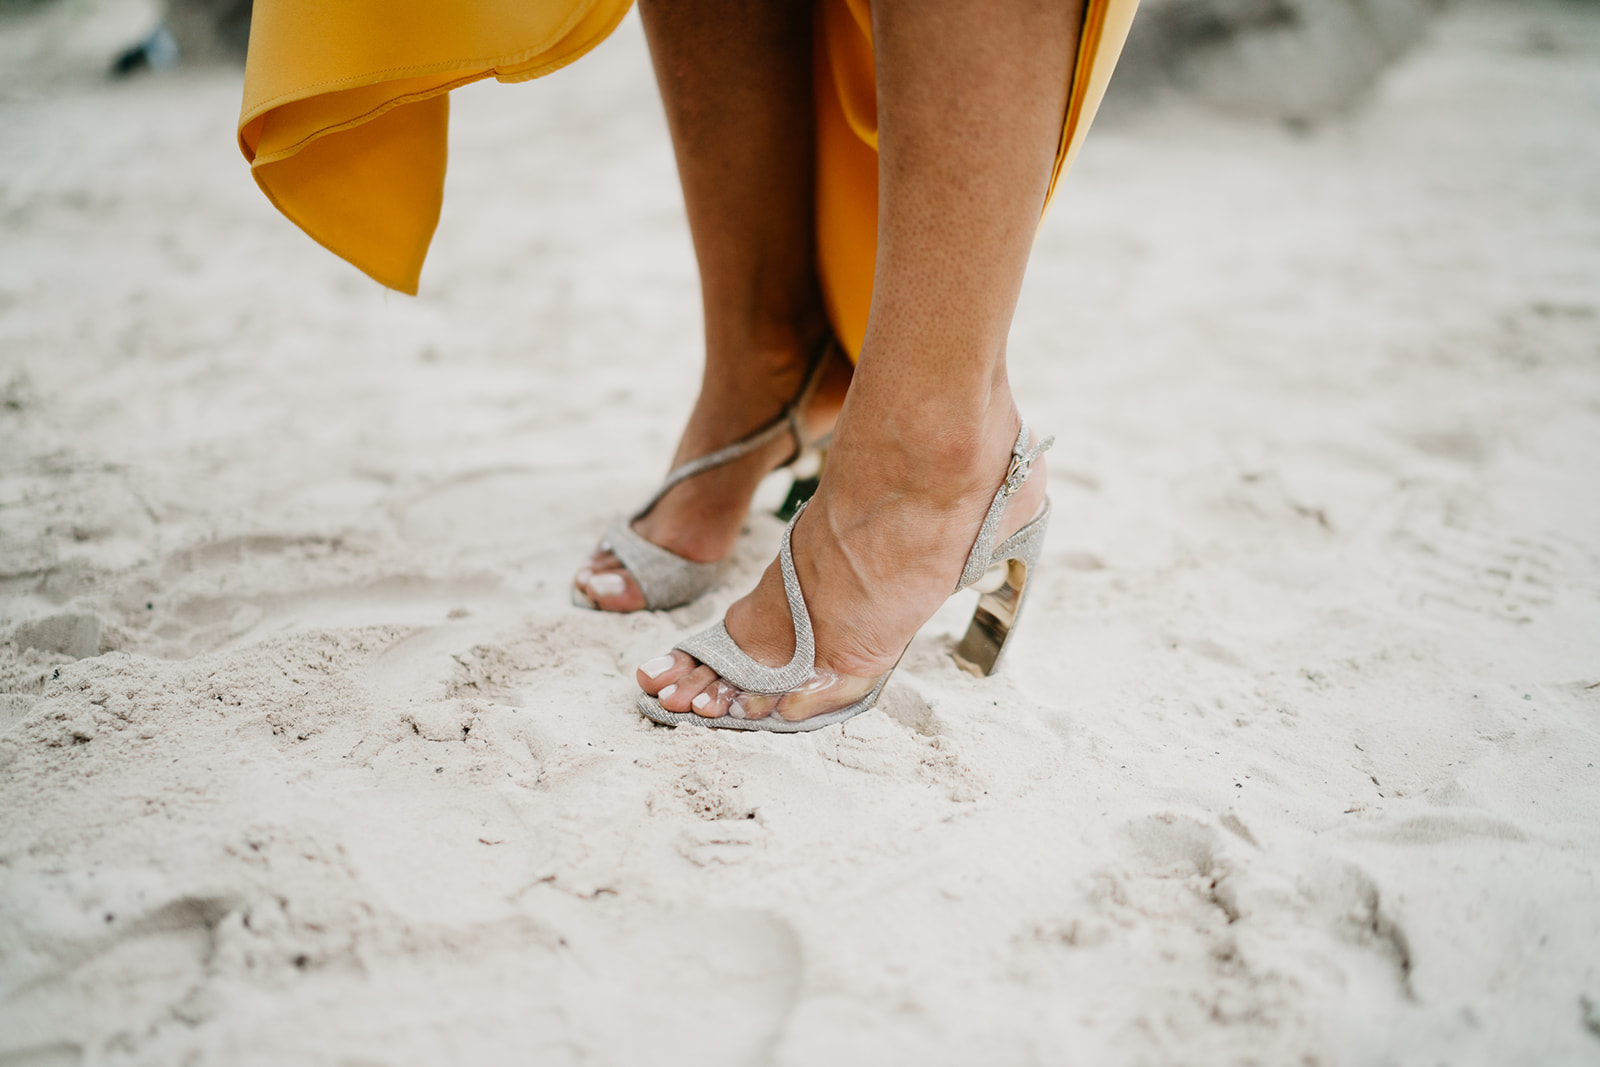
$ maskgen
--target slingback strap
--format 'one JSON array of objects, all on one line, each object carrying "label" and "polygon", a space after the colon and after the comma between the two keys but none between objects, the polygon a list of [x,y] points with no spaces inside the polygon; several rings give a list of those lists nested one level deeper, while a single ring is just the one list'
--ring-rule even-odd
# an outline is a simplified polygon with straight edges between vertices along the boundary
[{"label": "slingback strap", "polygon": [[1047,527],[1051,510],[1051,503],[1047,497],[1041,510],[1027,524],[994,548],[989,561],[989,566],[1010,559],[1026,559],[1030,546],[1042,536],[1041,531]]},{"label": "slingback strap", "polygon": [[810,444],[804,432],[802,409],[810,399],[821,380],[830,354],[837,342],[830,333],[812,359],[801,388],[792,401],[772,420],[749,435],[712,452],[688,461],[669,472],[660,486],[641,508],[630,517],[633,522],[647,515],[669,491],[681,483],[709,470],[728,464],[765,446],[786,432],[793,434],[795,445],[794,455],[784,466],[797,460]]},{"label": "slingback strap", "polygon": [[1054,444],[1054,437],[1048,437],[1028,449],[1029,433],[1026,421],[1022,420],[1017,440],[1013,448],[1011,462],[1006,475],[990,506],[970,553],[955,591],[959,591],[979,580],[993,562],[995,538],[1005,506],[1010,497],[1022,487],[1030,473],[1033,462]]},{"label": "slingback strap", "polygon": [[645,599],[646,607],[652,609],[675,606],[694,600],[716,583],[724,567],[722,562],[703,563],[686,559],[645,539],[632,529],[631,521],[618,518],[608,528],[600,547],[611,551],[634,579]]},{"label": "slingback strap", "polygon": [[803,504],[786,528],[780,545],[779,560],[795,638],[795,649],[790,662],[782,667],[770,667],[759,663],[739,648],[726,629],[724,621],[677,644],[675,648],[687,653],[716,672],[722,679],[747,692],[772,694],[787,693],[809,680],[815,668],[815,649],[813,629],[795,569],[791,544],[792,529],[805,509]]}]

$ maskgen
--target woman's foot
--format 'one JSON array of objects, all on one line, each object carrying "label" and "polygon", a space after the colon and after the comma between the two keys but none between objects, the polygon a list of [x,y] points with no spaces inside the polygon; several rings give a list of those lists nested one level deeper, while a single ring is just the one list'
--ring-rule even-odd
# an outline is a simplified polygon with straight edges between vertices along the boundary
[{"label": "woman's foot", "polygon": [[[632,529],[646,540],[689,561],[708,563],[727,557],[742,530],[755,489],[765,476],[795,457],[800,444],[791,432],[784,432],[746,456],[692,477],[671,489],[647,514],[632,523]],[[798,397],[819,348],[817,342],[778,342],[752,355],[738,375],[707,376],[672,461],[673,467],[734,443],[768,424]],[[645,593],[618,557],[602,543],[575,574],[574,589],[597,609],[629,613],[647,607]],[[851,380],[851,368],[847,358],[831,343],[817,382],[799,412],[809,441],[831,433]]]},{"label": "woman's foot", "polygon": [[[774,714],[795,722],[845,707],[870,692],[877,679],[892,669],[911,640],[955,588],[984,516],[1006,474],[1019,423],[1008,395],[992,403],[975,431],[949,431],[937,418],[920,419],[909,431],[877,418],[852,419],[837,432],[825,479],[791,535],[796,571],[813,624],[817,664],[812,679],[782,698],[744,693],[680,650],[655,658],[638,668],[637,683],[668,711],[715,717],[759,718]],[[729,635],[750,657],[769,666],[783,666],[794,654],[794,635],[781,574],[774,562],[753,592],[730,607],[725,622]],[[1043,507],[1046,489],[1042,461],[1037,461],[1031,475],[1007,502],[995,543],[1026,525]]]}]

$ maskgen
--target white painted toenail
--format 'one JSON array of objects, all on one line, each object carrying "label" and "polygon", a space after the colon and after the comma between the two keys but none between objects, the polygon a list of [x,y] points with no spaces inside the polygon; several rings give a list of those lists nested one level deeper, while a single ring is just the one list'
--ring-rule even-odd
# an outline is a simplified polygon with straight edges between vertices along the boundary
[{"label": "white painted toenail", "polygon": [[727,714],[731,717],[737,719],[743,719],[747,718],[745,710],[739,703],[736,698],[728,707]]},{"label": "white painted toenail", "polygon": [[621,575],[614,573],[603,573],[595,575],[587,581],[588,586],[592,593],[598,596],[617,596],[622,594],[626,588],[625,582]]},{"label": "white painted toenail", "polygon": [[675,660],[671,655],[662,655],[646,661],[637,669],[651,679],[657,678],[674,664]]},{"label": "white painted toenail", "polygon": [[703,691],[695,697],[691,702],[691,706],[696,710],[702,710],[711,703],[711,695]]},{"label": "white painted toenail", "polygon": [[664,700],[668,698],[675,692],[677,688],[676,684],[671,684],[662,689],[657,696],[657,700]]}]

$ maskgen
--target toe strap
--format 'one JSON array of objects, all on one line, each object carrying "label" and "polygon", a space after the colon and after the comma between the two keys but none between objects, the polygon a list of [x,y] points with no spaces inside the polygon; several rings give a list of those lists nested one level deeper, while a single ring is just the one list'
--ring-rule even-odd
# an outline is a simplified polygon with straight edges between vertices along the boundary
[{"label": "toe strap", "polygon": [[698,598],[717,581],[723,568],[721,563],[704,563],[688,560],[645,539],[634,531],[628,519],[618,519],[607,530],[604,546],[610,549],[633,577],[644,596],[647,609],[658,610],[676,607]]},{"label": "toe strap", "polygon": [[807,681],[812,674],[813,666],[808,655],[804,661],[794,661],[781,668],[768,667],[755,660],[737,646],[723,623],[718,624],[681,642],[673,647],[687,653],[716,672],[723,680],[747,692],[772,694],[788,692]]},{"label": "toe strap", "polygon": [[815,647],[812,625],[800,586],[792,555],[791,533],[804,508],[803,504],[785,530],[780,547],[779,560],[795,638],[795,651],[789,663],[781,667],[772,667],[761,664],[738,647],[722,622],[679,643],[676,648],[687,653],[715,671],[724,680],[748,692],[759,693],[785,693],[806,682],[815,669]]}]

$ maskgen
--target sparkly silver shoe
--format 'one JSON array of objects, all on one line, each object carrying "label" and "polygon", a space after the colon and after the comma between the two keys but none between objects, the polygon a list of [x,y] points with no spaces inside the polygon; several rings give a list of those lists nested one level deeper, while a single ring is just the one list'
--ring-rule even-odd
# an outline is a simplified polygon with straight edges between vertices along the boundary
[{"label": "sparkly silver shoe", "polygon": [[[777,417],[751,434],[720,449],[687,462],[670,471],[656,492],[632,515],[618,518],[610,524],[598,547],[615,555],[637,584],[645,599],[645,610],[662,610],[677,607],[697,599],[718,581],[727,561],[700,562],[687,559],[640,536],[632,524],[645,517],[674,487],[691,478],[737,460],[761,448],[788,432],[795,441],[795,454],[777,469],[797,465],[803,457],[823,452],[831,434],[814,439],[808,438],[801,413],[820,383],[838,343],[830,336],[813,358],[799,392]],[[596,606],[575,587],[571,595],[575,605],[593,610]]]},{"label": "sparkly silver shoe", "polygon": [[[894,669],[874,678],[858,678],[816,668],[814,632],[793,560],[790,536],[798,513],[785,530],[778,556],[795,636],[795,650],[789,664],[772,668],[755,661],[735,644],[723,622],[674,646],[718,673],[719,681],[695,698],[726,705],[726,714],[712,717],[666,710],[655,696],[641,695],[637,706],[648,719],[670,725],[690,723],[711,728],[789,732],[812,731],[847,720],[875,706]],[[1024,485],[1034,461],[1054,442],[1050,437],[1028,448],[1029,432],[1024,422],[1013,449],[1011,464],[979,530],[954,593],[976,584],[992,568],[1004,565],[1004,578],[997,589],[983,594],[965,636],[953,652],[958,665],[982,677],[995,672],[1018,620],[1028,588],[1028,581],[1042,552],[1050,511],[1048,498],[1037,516],[997,546],[994,542],[1006,501]]]}]

